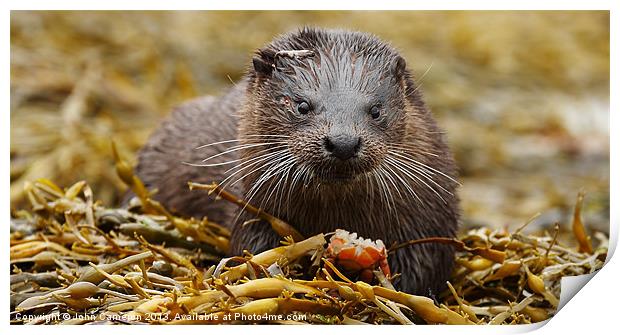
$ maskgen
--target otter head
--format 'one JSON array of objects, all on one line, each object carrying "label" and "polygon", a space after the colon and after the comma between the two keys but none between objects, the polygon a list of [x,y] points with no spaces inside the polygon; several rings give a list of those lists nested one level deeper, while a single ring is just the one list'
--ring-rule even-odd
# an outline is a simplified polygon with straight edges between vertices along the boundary
[{"label": "otter head", "polygon": [[280,37],[256,53],[249,74],[247,100],[241,116],[240,138],[257,146],[247,148],[242,156],[246,159],[255,159],[260,156],[269,157],[250,184],[265,180],[289,178],[294,182],[301,181],[329,187],[356,182],[381,167],[391,146],[401,144],[406,133],[408,115],[415,109],[408,96],[415,92],[405,61],[392,47],[372,35],[356,32],[303,29],[297,32]]}]

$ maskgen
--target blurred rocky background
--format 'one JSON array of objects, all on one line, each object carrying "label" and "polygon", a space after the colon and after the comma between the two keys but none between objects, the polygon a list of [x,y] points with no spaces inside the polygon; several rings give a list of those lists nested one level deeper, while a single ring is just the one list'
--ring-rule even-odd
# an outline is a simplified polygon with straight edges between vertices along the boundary
[{"label": "blurred rocky background", "polygon": [[516,228],[540,211],[541,215],[529,229],[549,228],[556,220],[568,225],[578,191],[587,192],[584,213],[586,225],[594,230],[609,230],[609,13],[560,11],[532,12],[455,11],[443,12],[317,12],[313,11],[243,12],[11,12],[11,205],[15,210],[25,206],[23,182],[46,177],[65,187],[84,178],[107,205],[117,204],[125,188],[114,172],[110,141],[114,139],[126,157],[132,157],[173,105],[203,94],[217,94],[240,78],[249,64],[251,53],[276,35],[304,25],[353,29],[374,33],[400,49],[423,86],[427,101],[447,134],[461,170],[464,227],[481,226]]}]

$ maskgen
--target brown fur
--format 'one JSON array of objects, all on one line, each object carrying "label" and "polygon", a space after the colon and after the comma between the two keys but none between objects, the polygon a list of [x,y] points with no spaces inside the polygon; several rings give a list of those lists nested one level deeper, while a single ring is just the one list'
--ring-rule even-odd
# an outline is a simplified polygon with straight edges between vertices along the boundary
[{"label": "brown fur", "polygon": [[[276,152],[276,145],[258,145],[267,139],[252,135],[281,135],[290,137],[272,139],[284,141],[284,151],[291,161],[277,169],[278,156],[261,168],[247,175],[259,163],[228,180],[233,181],[246,174],[231,190],[251,198],[251,202],[291,224],[306,236],[342,228],[371,239],[381,239],[387,244],[434,236],[454,237],[458,224],[459,211],[456,193],[456,169],[450,152],[434,120],[402,59],[394,49],[372,36],[354,32],[305,29],[279,38],[258,52],[253,66],[243,80],[222,97],[198,99],[179,107],[155,133],[140,153],[138,173],[148,186],[159,188],[157,199],[183,215],[208,216],[211,220],[233,224],[232,252],[238,254],[244,249],[256,252],[277,246],[280,239],[265,223],[241,224],[252,217],[243,213],[236,222],[237,208],[222,201],[212,201],[200,192],[188,192],[186,181],[210,182],[223,180],[235,171],[234,164],[206,167],[189,166],[180,162],[198,163],[239,143],[230,143],[194,149],[201,145],[238,138],[240,143],[257,145],[209,160],[209,163],[239,160],[238,164],[247,164],[262,154]],[[449,246],[426,244],[401,249],[389,257],[392,271],[403,273],[398,286],[405,291],[420,294],[430,294],[443,288],[453,265],[453,250]],[[335,128],[343,132],[353,132],[363,139],[362,146],[355,159],[342,162],[330,158],[323,148],[324,137]],[[421,176],[417,179],[386,163],[393,160],[394,145],[399,146],[400,153],[427,166],[427,179]],[[296,102],[291,100],[295,91],[314,96],[317,109],[305,116],[293,114]],[[364,114],[366,99],[379,96],[383,99],[381,119],[373,121]],[[277,59],[278,50],[313,50],[316,55],[307,59]],[[384,177],[382,185],[375,172],[382,169],[392,178]]]}]

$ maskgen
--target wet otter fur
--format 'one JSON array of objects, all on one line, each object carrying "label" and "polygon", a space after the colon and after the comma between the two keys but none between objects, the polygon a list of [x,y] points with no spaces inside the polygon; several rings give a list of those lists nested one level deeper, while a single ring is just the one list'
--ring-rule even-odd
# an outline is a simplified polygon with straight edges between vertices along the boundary
[{"label": "wet otter fur", "polygon": [[[211,220],[230,224],[233,230],[231,239],[232,253],[239,254],[244,249],[256,253],[279,245],[280,238],[264,223],[242,224],[254,218],[227,202],[208,199],[203,192],[189,192],[186,182],[223,182],[224,187],[292,225],[305,236],[330,232],[341,228],[371,239],[381,239],[387,244],[435,236],[454,237],[458,226],[459,212],[455,164],[441,132],[424,102],[422,95],[403,59],[394,48],[370,34],[348,31],[305,28],[279,37],[256,53],[245,77],[222,96],[200,98],[178,107],[152,136],[140,152],[137,172],[147,185],[159,190],[156,199],[180,214],[199,217],[208,216]],[[391,271],[401,273],[397,288],[415,294],[430,295],[443,289],[453,266],[453,249],[447,245],[423,244],[400,249],[389,257]]]}]

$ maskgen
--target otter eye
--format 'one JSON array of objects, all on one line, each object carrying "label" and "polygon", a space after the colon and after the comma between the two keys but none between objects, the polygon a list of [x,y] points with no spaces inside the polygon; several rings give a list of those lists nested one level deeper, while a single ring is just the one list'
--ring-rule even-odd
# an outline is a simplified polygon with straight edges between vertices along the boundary
[{"label": "otter eye", "polygon": [[297,112],[299,112],[301,114],[307,114],[311,109],[311,108],[308,102],[304,101],[301,101],[297,106]]},{"label": "otter eye", "polygon": [[370,114],[373,119],[375,119],[379,118],[380,114],[380,110],[379,106],[375,105],[370,110]]}]

